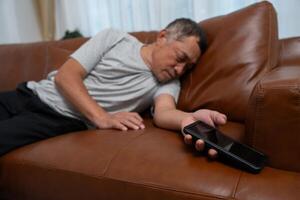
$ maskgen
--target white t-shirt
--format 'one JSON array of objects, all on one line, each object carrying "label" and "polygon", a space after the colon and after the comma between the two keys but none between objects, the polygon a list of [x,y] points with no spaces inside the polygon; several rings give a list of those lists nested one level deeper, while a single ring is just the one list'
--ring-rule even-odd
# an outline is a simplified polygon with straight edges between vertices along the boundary
[{"label": "white t-shirt", "polygon": [[[98,34],[89,40],[70,56],[79,62],[83,66],[87,73],[84,83],[90,96],[103,108],[109,113],[113,113],[122,111],[133,112],[141,112],[152,104],[154,98],[161,94],[166,93],[172,95],[177,103],[180,89],[180,84],[179,80],[174,80],[164,84],[159,83],[150,70],[144,62],[141,56],[141,47],[144,45],[134,37],[127,33],[112,29],[108,29],[98,33]],[[87,122],[85,118],[73,108],[71,104],[60,94],[55,85],[54,80],[57,70],[49,73],[47,79],[37,82],[31,81],[27,83],[27,87],[33,90],[39,97],[42,101],[58,112],[66,116],[80,119]]]}]

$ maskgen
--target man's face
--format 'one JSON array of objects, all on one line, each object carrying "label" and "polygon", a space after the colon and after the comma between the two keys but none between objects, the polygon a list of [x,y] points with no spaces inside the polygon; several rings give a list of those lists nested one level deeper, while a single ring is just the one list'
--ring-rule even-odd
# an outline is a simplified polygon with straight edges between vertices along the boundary
[{"label": "man's face", "polygon": [[158,80],[158,81],[163,83],[179,77],[184,74],[185,71],[193,66],[197,61],[201,54],[200,49],[198,46],[198,38],[194,37],[195,36],[186,37],[180,40],[174,40],[168,41],[164,34],[158,36],[156,49],[152,52],[152,72]]}]

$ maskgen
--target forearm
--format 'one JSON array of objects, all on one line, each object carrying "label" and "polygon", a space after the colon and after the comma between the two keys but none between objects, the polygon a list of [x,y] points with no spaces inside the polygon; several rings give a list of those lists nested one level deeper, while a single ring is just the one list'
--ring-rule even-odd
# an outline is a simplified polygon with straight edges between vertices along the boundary
[{"label": "forearm", "polygon": [[180,130],[187,125],[196,121],[200,120],[212,126],[215,126],[215,124],[225,124],[227,119],[225,115],[216,111],[209,110],[205,109],[201,109],[197,111],[189,113],[176,109],[175,101],[172,96],[166,94],[158,96],[155,100],[155,104],[154,121],[157,126],[163,128],[173,130]]},{"label": "forearm", "polygon": [[181,130],[181,128],[183,121],[189,117],[193,117],[191,113],[184,112],[180,110],[176,109],[166,109],[154,115],[154,122],[158,127],[167,129],[171,130],[175,130],[177,131]]}]

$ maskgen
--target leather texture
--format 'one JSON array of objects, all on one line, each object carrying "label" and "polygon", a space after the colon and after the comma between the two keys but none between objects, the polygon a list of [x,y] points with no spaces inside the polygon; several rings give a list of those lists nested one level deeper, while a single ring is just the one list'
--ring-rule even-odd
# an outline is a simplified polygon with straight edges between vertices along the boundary
[{"label": "leather texture", "polygon": [[300,64],[300,39],[299,37],[295,37],[293,38],[287,38],[282,40],[280,44],[281,49],[280,53],[281,53],[279,62],[279,66],[283,67],[286,66],[299,66]]},{"label": "leather texture", "polygon": [[280,64],[274,69],[264,76],[256,85],[250,99],[250,105],[248,108],[247,129],[247,143],[265,152],[269,157],[269,164],[275,167],[300,172],[300,136],[299,132],[300,128],[300,112],[299,108],[300,102],[300,38],[293,38],[291,39],[286,39],[281,41],[281,52]]},{"label": "leather texture", "polygon": [[[276,25],[273,7],[266,1],[228,15],[222,24],[223,17],[219,17],[203,22],[203,26],[208,30],[209,48],[191,75],[181,79],[184,85],[180,105],[189,107],[188,100],[204,100],[202,106],[206,106],[230,113],[230,122],[219,128],[229,136],[239,141],[247,143],[267,153],[270,163],[260,174],[250,174],[220,162],[210,160],[190,146],[185,145],[180,133],[161,129],[154,126],[152,119],[144,115],[146,126],[145,130],[122,132],[114,130],[91,130],[67,134],[22,147],[5,155],[0,158],[0,199],[8,200],[97,199],[127,199],[210,200],[214,199],[243,200],[271,199],[276,200],[288,199],[293,200],[300,200],[300,173],[299,124],[300,117],[299,102],[300,37],[290,38],[278,41],[273,38],[277,33],[271,25]],[[88,38],[70,39],[71,40],[22,44],[0,45],[0,91],[14,89],[19,82],[30,80],[39,80],[45,77],[48,72],[58,67],[68,59],[68,55],[85,42]],[[145,43],[150,43],[155,40],[157,32],[137,32],[132,34]],[[232,28],[231,23],[258,28],[250,37],[242,28]],[[259,39],[261,35],[269,39]],[[245,41],[248,46],[242,49]],[[229,26],[228,32],[222,32]],[[246,15],[251,15],[248,22]],[[201,71],[206,66],[209,70]],[[262,43],[255,47],[257,41]],[[204,97],[200,88],[204,89]],[[280,54],[275,52],[280,48]],[[270,19],[265,22],[264,17]],[[216,51],[220,47],[221,53]],[[221,66],[227,68],[222,71]],[[219,26],[224,23],[223,29]],[[239,82],[233,83],[236,78]],[[231,41],[235,41],[233,47]],[[280,64],[276,65],[278,59]]]},{"label": "leather texture", "polygon": [[206,20],[199,24],[206,30],[208,41],[208,48],[198,64],[182,81],[182,89],[179,101],[179,106],[182,110],[193,111],[202,108],[207,108],[220,111],[226,114],[230,120],[245,122],[248,100],[255,85],[260,78],[277,64],[279,50],[276,14],[273,6],[269,2],[265,1],[247,7],[232,13]]},{"label": "leather texture", "polygon": [[[56,137],[33,144],[12,152],[0,159],[1,173],[0,191],[4,199],[29,199],[33,200],[62,199],[169,199],[275,199],[297,199],[300,194],[300,175],[296,173],[283,171],[267,167],[258,175],[249,174],[218,162],[212,162],[200,153],[195,152],[193,148],[185,145],[179,133],[160,129],[153,126],[152,120],[147,119],[145,130],[123,132],[111,130],[94,130],[68,134]],[[273,192],[274,187],[279,191]],[[293,195],[289,194],[292,190]]]}]

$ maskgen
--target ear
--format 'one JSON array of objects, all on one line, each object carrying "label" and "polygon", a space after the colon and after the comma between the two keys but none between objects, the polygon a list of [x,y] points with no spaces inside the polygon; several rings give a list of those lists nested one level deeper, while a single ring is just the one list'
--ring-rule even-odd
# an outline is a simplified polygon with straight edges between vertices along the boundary
[{"label": "ear", "polygon": [[164,29],[160,31],[157,36],[156,40],[157,44],[162,44],[166,43],[167,39],[167,33],[165,29]]}]

